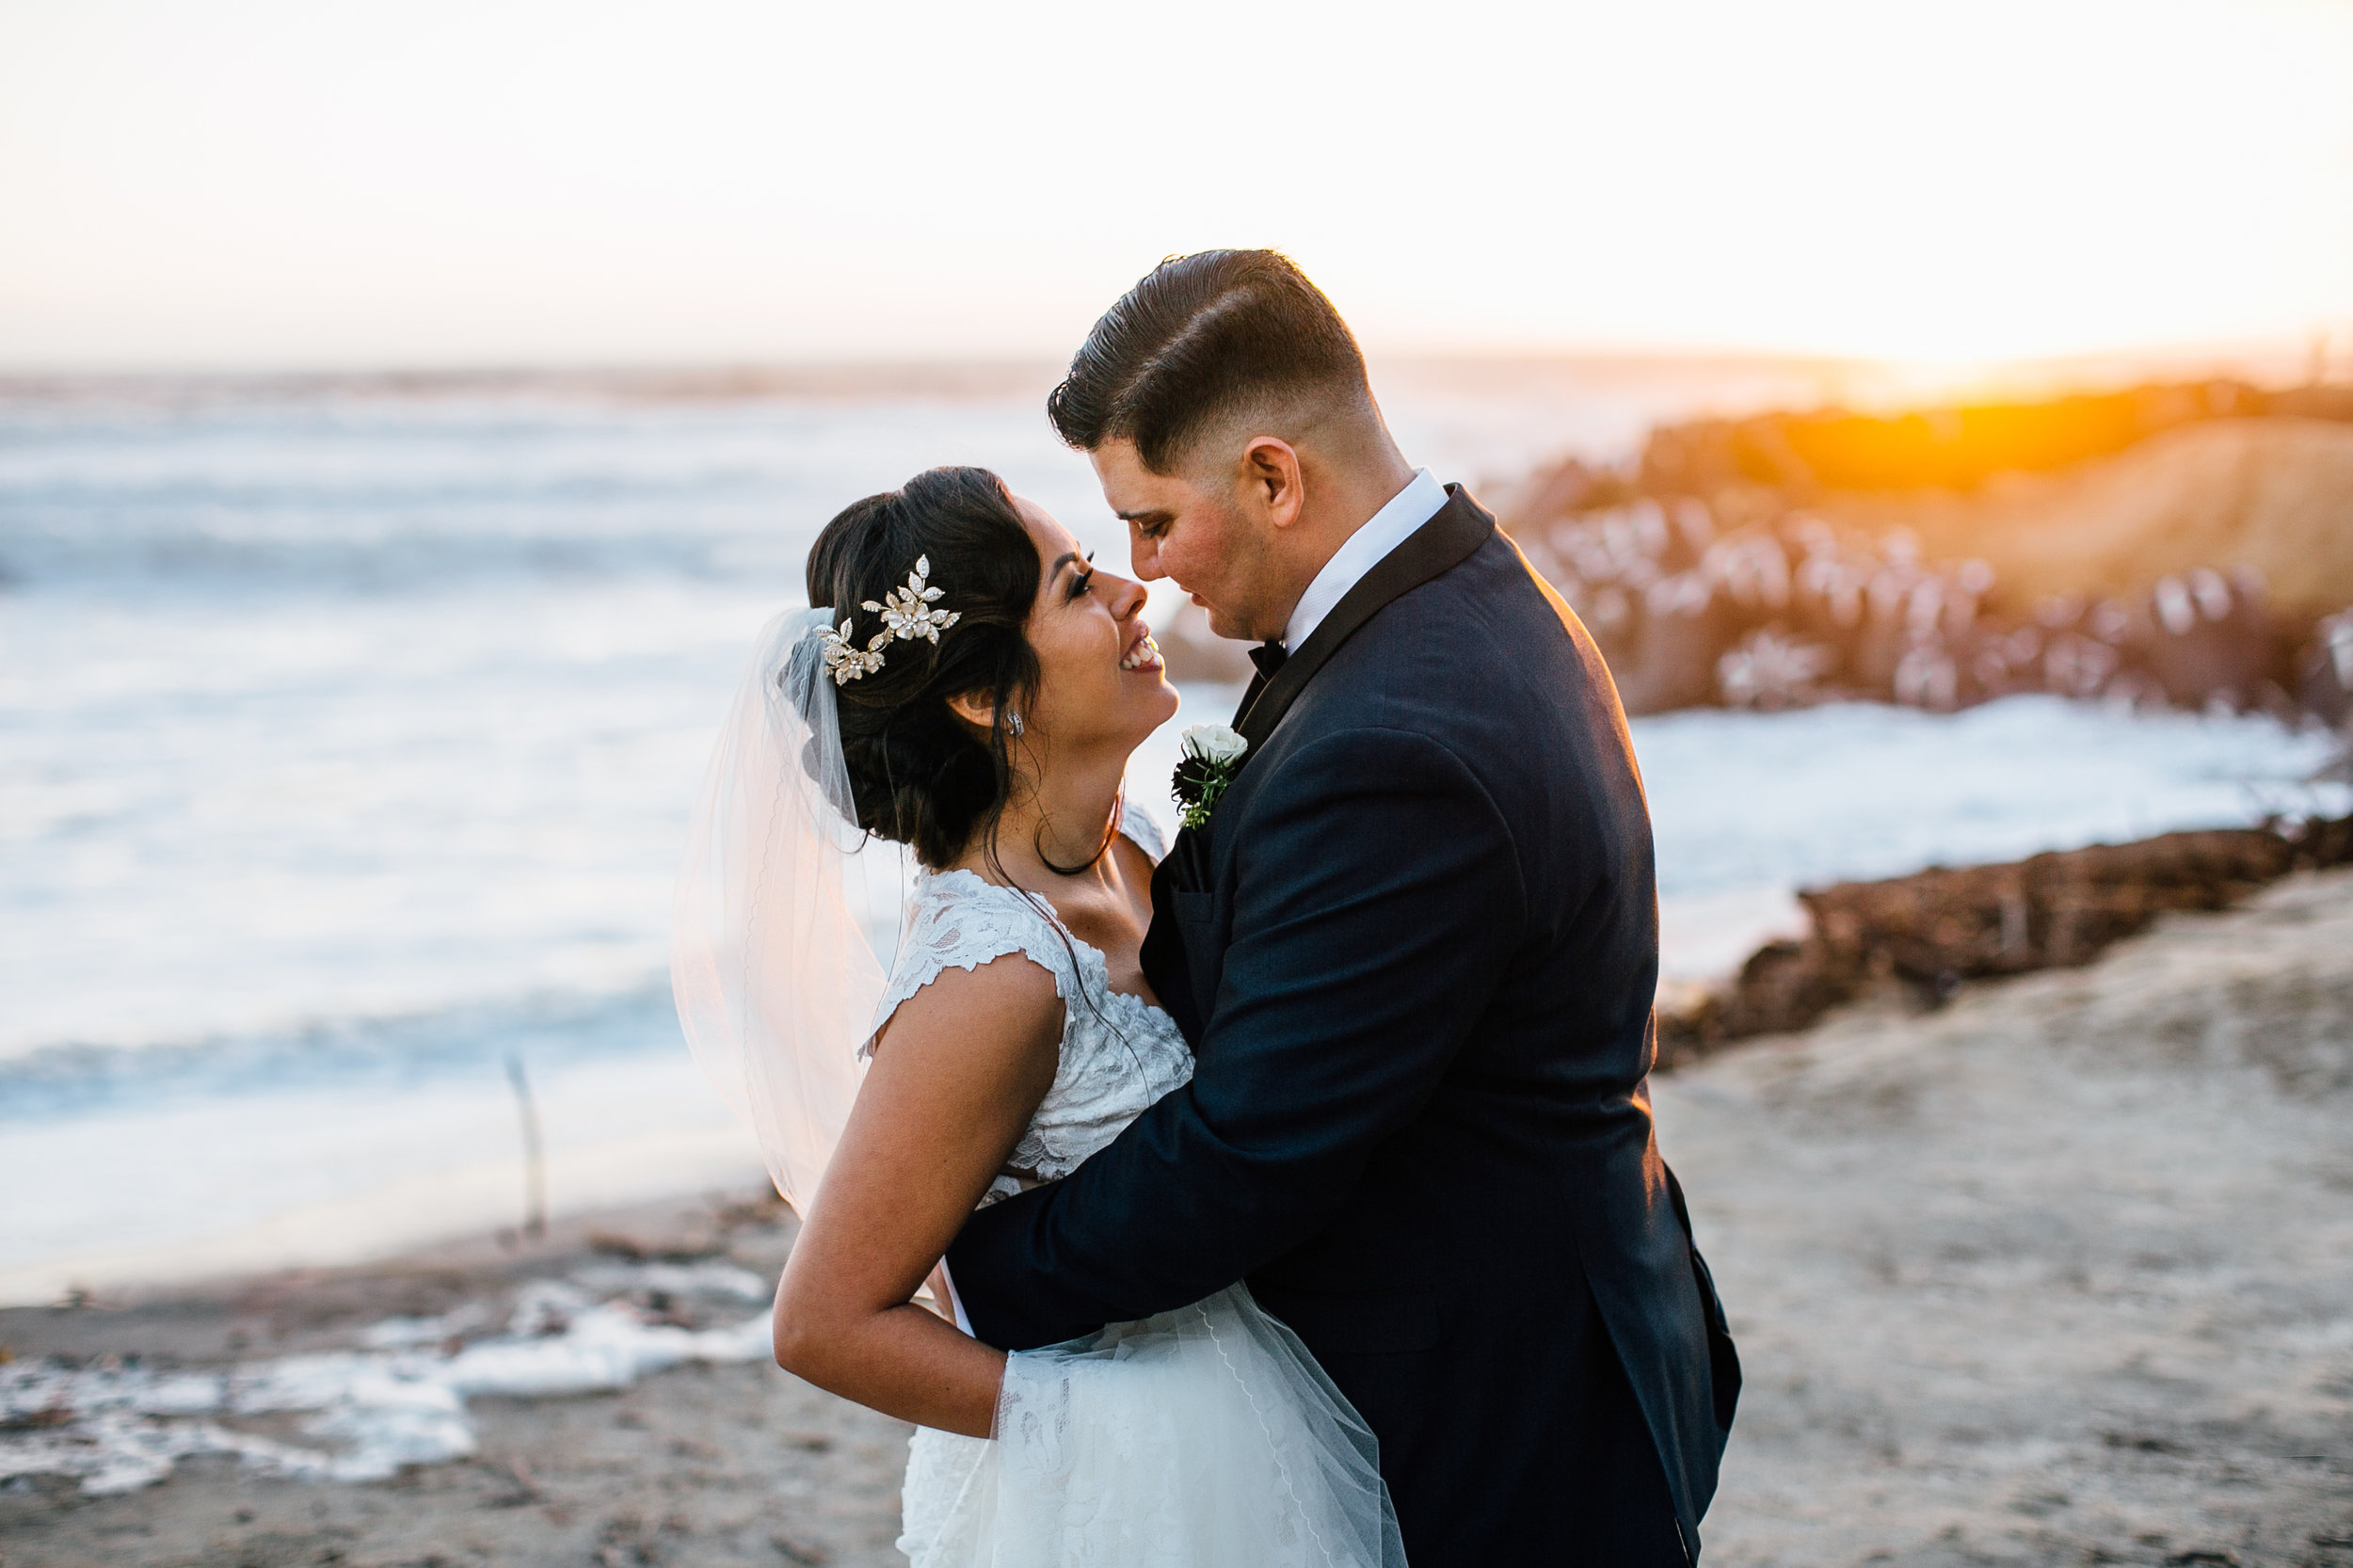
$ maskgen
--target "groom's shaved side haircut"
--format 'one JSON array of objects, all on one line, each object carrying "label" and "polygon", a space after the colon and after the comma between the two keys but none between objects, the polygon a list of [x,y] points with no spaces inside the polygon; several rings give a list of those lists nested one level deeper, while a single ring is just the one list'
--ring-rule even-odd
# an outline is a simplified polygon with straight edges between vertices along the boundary
[{"label": "groom's shaved side haircut", "polygon": [[1087,452],[1116,440],[1131,440],[1144,466],[1155,472],[1168,474],[1194,440],[1240,413],[1319,420],[1328,412],[1369,413],[1373,406],[1363,357],[1350,330],[1327,297],[1288,258],[1271,249],[1225,249],[1165,259],[1098,320],[1047,403],[1049,420],[1065,443]]}]

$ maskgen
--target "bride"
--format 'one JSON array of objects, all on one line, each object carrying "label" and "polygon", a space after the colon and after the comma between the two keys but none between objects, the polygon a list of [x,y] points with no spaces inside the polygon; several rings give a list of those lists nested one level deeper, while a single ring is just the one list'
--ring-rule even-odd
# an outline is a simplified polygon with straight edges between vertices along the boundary
[{"label": "bride", "polygon": [[[1241,1284],[1193,1306],[1050,1349],[1006,1355],[962,1332],[941,1256],[974,1207],[1066,1175],[1193,1072],[1189,1045],[1152,994],[1139,962],[1160,836],[1120,794],[1130,752],[1177,709],[1145,621],[1142,585],[1096,568],[1065,528],[984,470],[950,467],[850,506],[824,528],[807,564],[810,606],[771,622],[713,760],[680,894],[673,971],[681,1018],[700,1059],[758,1130],[776,1183],[804,1222],[775,1302],[776,1360],[808,1382],[914,1424],[900,1549],[920,1568],[980,1565],[1401,1567],[1404,1558],[1369,1431],[1289,1329],[1258,1310]],[[920,864],[893,968],[885,975],[850,907],[856,852],[868,834],[908,846]]]}]

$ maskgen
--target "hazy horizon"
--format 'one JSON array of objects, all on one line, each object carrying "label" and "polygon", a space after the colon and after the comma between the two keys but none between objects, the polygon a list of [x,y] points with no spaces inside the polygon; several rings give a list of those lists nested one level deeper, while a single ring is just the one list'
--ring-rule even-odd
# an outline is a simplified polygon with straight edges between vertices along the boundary
[{"label": "hazy horizon", "polygon": [[[2353,332],[2336,341],[2195,345],[1984,364],[1902,363],[1849,357],[1689,348],[1368,355],[1377,395],[1625,397],[1668,418],[1830,406],[1885,410],[1942,401],[1993,401],[2112,390],[2134,384],[2227,377],[2272,387],[2353,379]],[[1066,370],[1065,359],[1032,357],[690,360],[297,363],[264,366],[0,367],[0,398],[160,397],[168,401],[222,397],[578,395],[655,403],[783,399],[1040,400]]]}]

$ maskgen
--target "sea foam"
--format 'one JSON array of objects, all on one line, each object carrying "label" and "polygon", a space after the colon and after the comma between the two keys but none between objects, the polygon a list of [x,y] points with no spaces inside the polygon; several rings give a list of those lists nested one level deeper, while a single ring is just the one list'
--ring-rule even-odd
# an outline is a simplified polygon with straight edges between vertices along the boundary
[{"label": "sea foam", "polygon": [[[473,1309],[437,1319],[390,1319],[362,1331],[360,1349],[288,1356],[201,1370],[155,1369],[112,1358],[82,1368],[49,1360],[0,1366],[0,1480],[44,1474],[77,1478],[86,1495],[120,1494],[162,1480],[182,1457],[209,1453],[232,1454],[269,1474],[344,1481],[379,1480],[408,1464],[436,1463],[472,1454],[477,1443],[467,1401],[484,1396],[567,1395],[625,1388],[646,1375],[684,1363],[753,1363],[770,1354],[770,1314],[743,1308],[768,1300],[770,1285],[731,1263],[602,1265],[524,1285],[498,1330],[482,1333]],[[224,1418],[295,1416],[299,1441],[268,1438],[225,1424]],[[675,1320],[682,1303],[695,1303],[722,1322],[701,1329]]]}]

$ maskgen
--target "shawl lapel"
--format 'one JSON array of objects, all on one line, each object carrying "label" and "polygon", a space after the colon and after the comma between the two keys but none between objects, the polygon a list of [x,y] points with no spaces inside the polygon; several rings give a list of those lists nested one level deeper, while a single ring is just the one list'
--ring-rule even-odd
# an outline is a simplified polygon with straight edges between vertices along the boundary
[{"label": "shawl lapel", "polygon": [[1251,743],[1241,766],[1260,750],[1310,680],[1351,637],[1385,606],[1407,592],[1452,568],[1475,552],[1496,529],[1495,520],[1458,485],[1449,485],[1449,503],[1356,583],[1270,680],[1253,685],[1234,726]]}]

